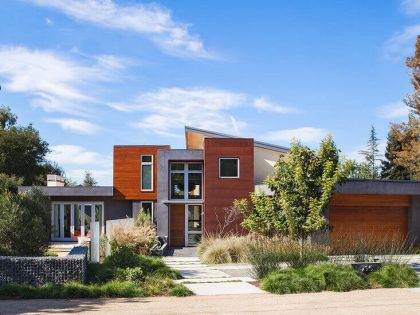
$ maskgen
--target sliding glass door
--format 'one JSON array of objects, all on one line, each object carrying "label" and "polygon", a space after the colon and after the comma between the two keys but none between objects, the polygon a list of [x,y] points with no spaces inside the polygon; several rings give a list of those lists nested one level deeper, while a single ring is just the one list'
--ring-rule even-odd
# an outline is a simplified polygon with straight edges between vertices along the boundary
[{"label": "sliding glass door", "polygon": [[51,236],[52,241],[76,241],[78,237],[91,237],[91,225],[95,222],[99,222],[100,229],[100,233],[104,235],[104,206],[102,202],[52,202],[51,223],[52,223]]}]

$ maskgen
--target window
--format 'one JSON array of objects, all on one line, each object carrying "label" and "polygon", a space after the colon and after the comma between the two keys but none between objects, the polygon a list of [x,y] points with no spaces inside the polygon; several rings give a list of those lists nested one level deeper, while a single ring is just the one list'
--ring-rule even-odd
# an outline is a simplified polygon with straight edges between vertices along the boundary
[{"label": "window", "polygon": [[170,164],[170,183],[171,199],[202,199],[202,163],[182,163],[176,162]]},{"label": "window", "polygon": [[219,177],[222,178],[239,178],[239,158],[220,158],[219,161]]},{"label": "window", "polygon": [[202,206],[200,205],[187,205],[187,231],[187,245],[189,246],[193,246],[198,245],[201,239],[202,231]]},{"label": "window", "polygon": [[154,222],[153,217],[153,202],[151,201],[142,201],[141,204],[141,209],[142,213],[146,214],[150,219],[150,223],[154,224],[152,223]]},{"label": "window", "polygon": [[141,158],[141,190],[144,191],[153,191],[153,155],[142,155]]}]

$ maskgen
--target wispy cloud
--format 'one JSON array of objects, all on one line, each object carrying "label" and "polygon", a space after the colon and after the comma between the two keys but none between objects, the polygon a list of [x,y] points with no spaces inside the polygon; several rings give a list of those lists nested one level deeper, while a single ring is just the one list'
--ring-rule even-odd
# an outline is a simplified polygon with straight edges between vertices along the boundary
[{"label": "wispy cloud", "polygon": [[0,46],[0,60],[6,61],[0,63],[0,77],[5,78],[4,88],[9,91],[28,94],[32,99],[32,104],[43,109],[48,112],[61,112],[71,114],[82,115],[92,111],[92,106],[99,102],[94,91],[100,81],[113,81],[118,75],[118,71],[125,67],[125,60],[112,56],[95,56],[93,61],[87,65],[56,52],[45,50],[35,50],[19,46]]},{"label": "wispy cloud", "polygon": [[407,106],[402,102],[393,102],[395,103],[388,104],[381,107],[378,111],[380,117],[388,119],[402,118],[406,118],[408,115],[409,111]]},{"label": "wispy cloud", "polygon": [[264,97],[258,97],[253,100],[253,106],[257,109],[261,111],[265,111],[279,113],[288,113],[293,112],[296,110],[294,108],[283,106],[281,106],[272,102],[268,99]]},{"label": "wispy cloud", "polygon": [[230,109],[240,106],[245,100],[246,96],[242,94],[223,90],[207,88],[175,88],[163,88],[156,91],[143,93],[137,96],[134,102],[130,103],[113,103],[109,105],[116,109],[122,111],[131,112],[138,111],[147,113],[140,121],[130,124],[136,128],[141,128],[147,131],[154,132],[164,135],[174,135],[173,130],[181,128],[185,125],[193,125],[200,128],[215,130],[226,132],[231,132],[238,134],[240,129],[246,123],[236,120],[229,112]]},{"label": "wispy cloud", "polygon": [[385,46],[385,57],[391,60],[396,61],[400,61],[409,56],[412,55],[415,48],[416,39],[419,34],[420,36],[420,24],[416,24],[407,27],[403,30],[396,33],[388,40]]},{"label": "wispy cloud", "polygon": [[402,3],[402,7],[405,13],[409,15],[413,15],[419,13],[420,11],[420,0],[403,0]]},{"label": "wispy cloud", "polygon": [[67,118],[55,118],[53,119],[47,119],[46,121],[51,123],[58,124],[62,129],[71,131],[76,133],[85,134],[92,134],[96,133],[102,129],[98,126],[89,122],[83,120]]},{"label": "wispy cloud", "polygon": [[88,22],[101,27],[127,31],[132,31],[144,35],[155,43],[165,51],[171,54],[181,56],[190,56],[202,58],[216,58],[216,55],[207,50],[199,36],[191,33],[188,24],[177,22],[173,19],[172,14],[168,9],[156,4],[143,4],[119,5],[110,0],[80,0],[76,1],[60,0],[26,0],[36,5],[55,9],[79,21]]},{"label": "wispy cloud", "polygon": [[261,138],[270,141],[279,141],[291,143],[289,142],[293,139],[296,139],[304,143],[316,143],[321,141],[328,133],[326,130],[320,128],[308,127],[301,127],[303,128],[288,129],[273,131],[267,133]]},{"label": "wispy cloud", "polygon": [[51,25],[53,25],[54,24],[52,20],[50,18],[46,17],[45,19],[45,23],[50,26]]},{"label": "wispy cloud", "polygon": [[86,170],[91,171],[95,179],[102,185],[112,185],[112,157],[109,155],[105,155],[92,151],[88,150],[82,146],[65,144],[50,146],[51,151],[47,156],[48,159],[56,162],[65,169],[66,175],[73,180],[75,180],[80,183],[82,182]]}]

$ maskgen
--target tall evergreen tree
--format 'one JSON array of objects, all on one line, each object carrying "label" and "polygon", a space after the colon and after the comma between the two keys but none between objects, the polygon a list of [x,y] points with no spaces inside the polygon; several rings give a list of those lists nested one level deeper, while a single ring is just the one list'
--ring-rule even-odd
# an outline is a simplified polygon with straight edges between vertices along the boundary
[{"label": "tall evergreen tree", "polygon": [[381,161],[379,151],[379,139],[376,134],[376,129],[372,124],[369,138],[366,149],[359,152],[364,156],[367,169],[366,177],[371,179],[375,179],[379,178],[379,167],[378,162]]},{"label": "tall evergreen tree", "polygon": [[88,187],[92,187],[97,185],[97,182],[93,177],[90,171],[86,171],[85,173],[85,177],[83,182],[83,186]]},{"label": "tall evergreen tree", "polygon": [[391,128],[391,129],[387,137],[387,144],[386,151],[384,157],[386,158],[382,160],[381,173],[381,178],[385,179],[404,180],[410,179],[410,173],[405,167],[400,165],[396,163],[397,155],[398,152],[401,152],[402,148],[402,143],[397,138],[395,132],[395,128]]}]

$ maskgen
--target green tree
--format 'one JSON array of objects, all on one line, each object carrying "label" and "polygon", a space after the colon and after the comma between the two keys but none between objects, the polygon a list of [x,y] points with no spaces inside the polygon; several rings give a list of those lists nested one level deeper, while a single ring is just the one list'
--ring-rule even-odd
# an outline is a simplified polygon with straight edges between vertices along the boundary
[{"label": "green tree", "polygon": [[85,177],[83,181],[83,186],[88,187],[92,187],[97,185],[97,182],[93,177],[90,171],[86,171],[85,173]]},{"label": "green tree", "polygon": [[61,174],[62,170],[57,164],[46,160],[46,155],[49,151],[47,142],[40,137],[39,133],[31,124],[25,127],[16,125],[17,121],[17,116],[11,112],[10,107],[0,106],[0,172],[9,175],[14,175],[23,178],[23,185],[44,185],[46,182],[46,175],[49,173]]},{"label": "green tree", "polygon": [[267,178],[266,182],[273,193],[272,199],[264,196],[251,195],[252,202],[250,206],[246,200],[235,201],[235,205],[241,210],[245,218],[243,226],[263,235],[270,235],[274,234],[287,236],[291,239],[300,241],[303,249],[304,242],[313,232],[327,228],[327,224],[324,215],[335,187],[337,183],[344,181],[349,171],[349,166],[347,162],[340,162],[339,151],[336,147],[330,135],[321,142],[319,150],[315,151],[297,142],[293,142],[286,158],[282,158],[276,163],[274,175]]},{"label": "green tree", "polygon": [[370,179],[375,179],[379,178],[379,167],[378,162],[381,162],[379,151],[379,140],[376,134],[376,129],[372,124],[369,139],[367,145],[366,150],[361,150],[360,153],[364,156],[365,160],[365,166],[362,165],[361,170],[363,171],[367,166],[367,174],[363,174]]},{"label": "green tree", "polygon": [[381,173],[381,178],[385,179],[404,180],[410,179],[410,174],[408,170],[403,166],[396,163],[397,157],[397,153],[402,151],[402,143],[397,139],[396,134],[395,128],[391,127],[391,129],[388,134],[387,141],[387,145],[384,157],[386,159],[382,160]]}]

